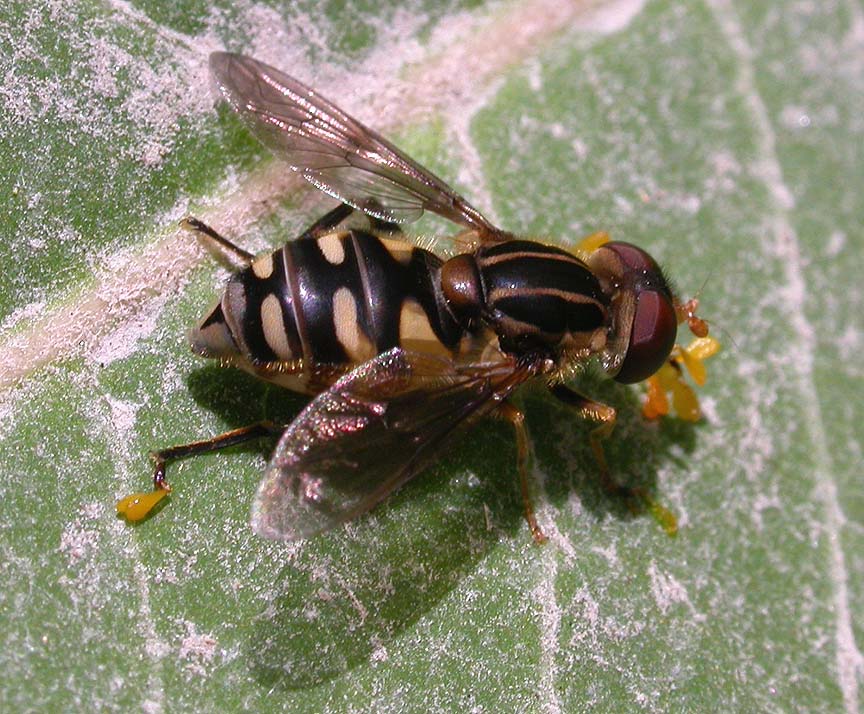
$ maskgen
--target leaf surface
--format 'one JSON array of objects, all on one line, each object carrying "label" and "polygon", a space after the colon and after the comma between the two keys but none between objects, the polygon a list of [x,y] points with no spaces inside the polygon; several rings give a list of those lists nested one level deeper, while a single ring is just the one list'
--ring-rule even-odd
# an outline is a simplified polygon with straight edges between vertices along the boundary
[{"label": "leaf surface", "polygon": [[[619,2],[603,5],[439,3],[201,3],[13,3],[0,13],[0,149],[5,205],[0,219],[0,455],[4,515],[0,529],[0,709],[7,711],[537,711],[859,711],[864,631],[864,497],[861,490],[864,226],[864,11],[859,3]],[[536,507],[551,543],[536,548],[522,519],[512,434],[504,424],[483,424],[457,450],[366,517],[326,536],[288,545],[255,539],[248,527],[249,505],[272,445],[264,443],[171,465],[174,491],[162,511],[134,528],[114,518],[114,501],[149,484],[148,451],[266,418],[290,420],[304,401],[191,356],[183,337],[217,296],[226,271],[174,225],[187,211],[200,216],[246,247],[261,251],[296,234],[331,204],[285,177],[226,109],[214,110],[206,73],[207,54],[222,48],[247,52],[297,76],[393,139],[507,229],[572,245],[595,229],[641,245],[661,260],[684,295],[702,290],[702,311],[726,349],[709,363],[702,424],[642,421],[637,391],[586,376],[585,390],[619,408],[620,420],[606,453],[617,477],[649,488],[680,517],[681,533],[672,540],[645,514],[635,516],[598,486],[584,424],[539,390],[524,393],[537,477]]]}]

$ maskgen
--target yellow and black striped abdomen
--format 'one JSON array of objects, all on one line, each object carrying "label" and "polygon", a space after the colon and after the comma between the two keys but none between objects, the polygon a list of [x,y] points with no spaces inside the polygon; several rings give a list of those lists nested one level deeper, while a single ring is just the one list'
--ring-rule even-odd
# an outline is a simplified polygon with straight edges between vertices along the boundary
[{"label": "yellow and black striped abdomen", "polygon": [[368,231],[351,230],[290,242],[277,251],[257,257],[251,266],[231,276],[220,303],[191,336],[194,350],[205,355],[240,363],[246,362],[257,371],[279,364],[285,372],[292,363],[300,364],[304,373],[326,368],[344,368],[359,364],[396,345],[425,352],[453,354],[464,332],[447,310],[440,296],[440,258],[407,242],[382,239]]}]

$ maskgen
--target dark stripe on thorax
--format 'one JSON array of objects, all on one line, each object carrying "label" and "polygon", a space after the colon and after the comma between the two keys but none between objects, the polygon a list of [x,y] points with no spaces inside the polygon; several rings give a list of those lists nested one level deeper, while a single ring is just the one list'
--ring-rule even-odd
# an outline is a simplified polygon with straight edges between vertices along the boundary
[{"label": "dark stripe on thorax", "polygon": [[550,334],[593,330],[604,324],[608,302],[596,277],[584,263],[575,256],[555,247],[529,241],[515,240],[481,249],[476,256],[488,303],[487,307],[498,320],[503,315]]},{"label": "dark stripe on thorax", "polygon": [[576,257],[557,248],[527,241],[511,241],[479,251],[477,260],[487,295],[492,295],[497,291],[528,291],[534,288],[541,287],[581,296],[604,306],[606,301],[597,279],[587,266]]},{"label": "dark stripe on thorax", "polygon": [[494,311],[498,311],[512,318],[533,326],[548,334],[558,334],[567,330],[571,332],[593,331],[604,324],[605,312],[601,306],[594,302],[575,303],[555,295],[534,294],[528,297],[501,297],[491,306]]}]

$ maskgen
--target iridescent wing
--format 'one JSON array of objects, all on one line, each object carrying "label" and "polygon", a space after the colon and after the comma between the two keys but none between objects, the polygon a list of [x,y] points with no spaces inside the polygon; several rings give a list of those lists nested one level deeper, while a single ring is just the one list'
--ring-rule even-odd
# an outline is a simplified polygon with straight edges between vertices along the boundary
[{"label": "iridescent wing", "polygon": [[271,539],[292,540],[307,537],[341,524],[367,511],[435,460],[456,436],[492,410],[533,373],[530,367],[518,365],[515,361],[485,365],[459,366],[449,360],[394,348],[355,369],[313,400],[282,435],[259,487],[252,511],[252,527],[258,534]]},{"label": "iridescent wing", "polygon": [[482,241],[505,240],[509,235],[494,227],[471,205],[440,179],[408,157],[379,135],[298,81],[274,68],[244,55],[219,52],[210,55],[210,69],[223,96],[243,118],[256,136],[286,160],[290,167],[318,188],[352,206],[380,219],[400,223],[414,221],[426,209],[477,232]]}]

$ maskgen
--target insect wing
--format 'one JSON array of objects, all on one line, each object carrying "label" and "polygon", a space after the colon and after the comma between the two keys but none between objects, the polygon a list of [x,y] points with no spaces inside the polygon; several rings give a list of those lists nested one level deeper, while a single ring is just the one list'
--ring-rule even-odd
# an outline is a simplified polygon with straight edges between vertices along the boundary
[{"label": "insect wing", "polygon": [[401,223],[414,221],[427,209],[464,226],[476,230],[483,240],[502,240],[507,236],[494,227],[473,207],[440,179],[405,155],[379,135],[298,81],[274,68],[244,55],[218,52],[210,55],[210,68],[222,94],[247,123],[256,136],[286,159],[291,167],[318,188],[358,209],[383,220]]},{"label": "insect wing", "polygon": [[459,433],[492,410],[530,374],[511,362],[465,368],[443,359],[395,348],[360,366],[315,398],[283,433],[258,490],[252,512],[252,528],[260,535],[273,539],[291,540],[310,536],[349,520],[369,509],[430,464]]}]

